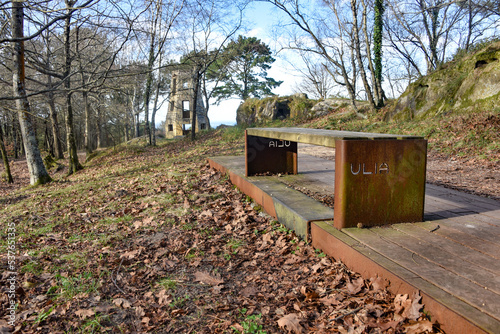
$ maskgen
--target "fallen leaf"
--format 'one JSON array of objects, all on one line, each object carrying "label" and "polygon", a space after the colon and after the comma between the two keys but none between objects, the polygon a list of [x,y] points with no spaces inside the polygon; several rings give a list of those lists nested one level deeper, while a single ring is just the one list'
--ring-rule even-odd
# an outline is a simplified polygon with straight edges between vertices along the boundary
[{"label": "fallen leaf", "polygon": [[431,322],[427,320],[423,320],[409,325],[405,325],[404,327],[407,334],[414,334],[427,333],[432,333],[433,331],[433,327]]},{"label": "fallen leaf", "polygon": [[362,289],[364,285],[364,279],[361,277],[360,276],[357,280],[348,282],[346,285],[347,291],[352,295],[354,295],[360,292]]},{"label": "fallen leaf", "polygon": [[381,331],[385,331],[391,328],[395,330],[399,323],[401,322],[397,321],[396,321],[392,320],[394,321],[390,321],[383,323],[381,323],[377,326],[379,327]]},{"label": "fallen leaf", "polygon": [[395,314],[401,314],[402,312],[411,302],[408,298],[408,295],[406,294],[397,294],[395,298],[394,299]]},{"label": "fallen leaf", "polygon": [[109,312],[110,309],[112,309],[112,306],[108,304],[99,304],[95,309],[96,312],[105,313]]},{"label": "fallen leaf", "polygon": [[326,306],[334,306],[339,304],[339,301],[334,297],[323,297],[318,300]]},{"label": "fallen leaf", "polygon": [[417,320],[420,316],[420,311],[423,307],[423,304],[418,303],[420,301],[422,297],[420,295],[418,291],[416,291],[413,295],[413,299],[411,303],[405,309],[402,314],[402,316],[408,319],[413,320]]},{"label": "fallen leaf", "polygon": [[231,327],[233,330],[243,333],[244,332],[244,328],[241,325],[237,323],[234,324],[232,324]]},{"label": "fallen leaf", "polygon": [[287,331],[292,332],[292,331],[297,334],[303,333],[303,328],[300,324],[300,320],[298,315],[294,313],[285,316],[279,319],[277,322],[280,328]]},{"label": "fallen leaf", "polygon": [[211,274],[204,272],[198,271],[194,273],[195,277],[195,281],[201,282],[201,283],[210,285],[215,286],[216,286],[225,282],[220,278],[214,277],[210,275]]},{"label": "fallen leaf", "polygon": [[306,301],[315,299],[319,298],[319,294],[314,291],[312,291],[308,290],[305,286],[302,286],[300,290],[302,294],[306,297],[305,299]]},{"label": "fallen leaf", "polygon": [[302,262],[304,259],[304,258],[294,255],[290,256],[285,262],[285,264],[289,265],[290,264],[294,264]]},{"label": "fallen leaf", "polygon": [[314,273],[318,273],[316,272],[324,266],[320,263],[318,263],[314,265],[311,268],[311,269],[313,272]]},{"label": "fallen leaf", "polygon": [[163,289],[156,295],[158,299],[158,304],[162,305],[166,305],[170,304],[171,300],[171,298],[170,294],[168,294],[167,290]]},{"label": "fallen leaf", "polygon": [[373,288],[373,291],[376,292],[384,290],[388,285],[387,281],[381,277],[377,276],[370,279],[372,288]]},{"label": "fallen leaf", "polygon": [[89,309],[80,309],[75,312],[75,314],[81,318],[82,320],[92,316],[96,313],[93,310]]},{"label": "fallen leaf", "polygon": [[141,249],[136,249],[138,250],[135,250],[123,253],[124,254],[121,254],[120,258],[124,258],[124,257],[129,259],[133,259],[135,257],[139,254],[140,254]]},{"label": "fallen leaf", "polygon": [[126,309],[131,307],[131,303],[125,299],[123,298],[117,298],[113,300],[113,304],[114,304],[119,307]]},{"label": "fallen leaf", "polygon": [[273,242],[272,237],[270,233],[267,233],[263,235],[262,240],[266,243],[271,243]]},{"label": "fallen leaf", "polygon": [[257,294],[258,291],[255,287],[251,286],[247,286],[247,287],[241,290],[240,293],[241,295],[245,297],[249,297]]},{"label": "fallen leaf", "polygon": [[135,308],[135,314],[139,317],[143,317],[145,316],[145,312],[143,308],[139,306]]}]

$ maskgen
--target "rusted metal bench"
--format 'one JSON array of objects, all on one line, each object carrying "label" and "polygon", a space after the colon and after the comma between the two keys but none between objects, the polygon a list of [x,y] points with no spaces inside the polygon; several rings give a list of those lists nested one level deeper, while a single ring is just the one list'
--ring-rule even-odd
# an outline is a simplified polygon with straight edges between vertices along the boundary
[{"label": "rusted metal bench", "polygon": [[378,226],[388,224],[422,221],[423,217],[426,173],[427,141],[423,137],[370,133],[298,128],[248,128],[245,135],[246,146],[245,157],[246,176],[251,176],[270,173],[297,174],[297,142],[336,148],[335,161],[334,208],[334,226],[339,229],[360,226]]}]

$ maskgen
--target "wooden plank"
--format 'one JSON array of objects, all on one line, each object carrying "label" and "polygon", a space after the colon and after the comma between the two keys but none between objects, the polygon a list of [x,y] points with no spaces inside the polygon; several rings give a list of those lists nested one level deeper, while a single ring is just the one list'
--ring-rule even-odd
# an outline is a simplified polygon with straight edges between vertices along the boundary
[{"label": "wooden plank", "polygon": [[486,212],[491,211],[498,211],[500,208],[500,202],[495,200],[475,195],[469,194],[452,189],[442,187],[430,184],[426,184],[426,193],[431,196],[434,196],[438,199],[444,202],[447,201],[451,203],[461,203],[467,205],[468,207],[479,208],[485,209]]},{"label": "wooden plank", "polygon": [[473,214],[478,214],[478,212],[472,211],[466,211],[464,210],[459,214],[450,210],[453,210],[457,208],[447,205],[443,204],[442,206],[437,204],[433,199],[428,197],[427,195],[425,199],[426,199],[424,208],[424,212],[429,213],[433,213],[431,214],[437,215],[443,218],[449,218],[456,217],[460,215]]},{"label": "wooden plank", "polygon": [[479,266],[495,275],[500,275],[500,261],[468,247],[463,246],[450,239],[444,238],[434,233],[431,233],[415,224],[408,223],[406,224],[393,224],[391,227],[413,236],[418,239],[427,241],[436,247],[450,253],[459,258],[472,264]]},{"label": "wooden plank", "polygon": [[479,218],[477,218],[476,223],[467,223],[471,220],[471,216],[479,216],[477,215],[467,215],[461,217],[447,211],[441,211],[436,213],[437,214],[444,217],[443,218],[440,225],[445,225],[449,227],[476,237],[489,242],[500,245],[499,235],[497,233],[499,226],[495,225],[491,225],[481,222]]},{"label": "wooden plank", "polygon": [[478,251],[489,256],[500,260],[500,247],[497,245],[476,237],[467,233],[462,232],[455,229],[447,226],[444,224],[439,224],[440,221],[436,221],[432,222],[426,222],[414,223],[414,224],[423,228],[441,236],[453,240],[458,243],[470,248]]},{"label": "wooden plank", "polygon": [[445,225],[449,227],[454,228],[463,232],[471,234],[483,239],[500,245],[500,226],[487,223],[480,220],[480,215],[472,215],[470,216],[456,217],[447,219],[441,222]]},{"label": "wooden plank", "polygon": [[492,207],[486,208],[479,206],[477,206],[472,203],[454,202],[450,200],[446,200],[444,195],[438,197],[428,196],[429,200],[432,203],[440,207],[445,208],[449,211],[457,214],[480,213],[483,215],[486,220],[491,220],[500,221],[500,202],[497,207]]},{"label": "wooden plank", "polygon": [[433,202],[426,196],[426,201],[425,208],[424,212],[430,214],[438,216],[442,218],[450,219],[453,221],[461,221],[462,223],[466,223],[469,221],[474,221],[479,224],[483,224],[486,226],[491,226],[493,231],[497,230],[500,226],[500,219],[496,219],[485,215],[484,213],[480,213],[472,211],[462,210],[463,211],[458,210],[452,211],[448,208],[440,207],[438,203]]},{"label": "wooden plank", "polygon": [[[373,228],[371,231],[387,239],[403,248],[415,253],[429,261],[438,265],[455,274],[498,294],[498,298],[500,301],[500,276],[492,274],[492,272],[487,271],[471,262],[466,261],[456,255],[457,248],[466,248],[456,243],[449,251],[439,247],[442,243],[446,243],[446,240],[437,240],[433,243],[415,237],[399,229],[392,226],[389,228]],[[500,266],[495,265],[498,270],[500,270]]]},{"label": "wooden plank", "polygon": [[415,136],[399,135],[356,132],[318,129],[300,128],[247,128],[247,134],[249,135],[284,140],[330,147],[335,147],[335,140],[354,139],[366,139],[370,140],[383,139],[392,139],[396,140],[411,139],[423,139],[423,137]]},{"label": "wooden plank", "polygon": [[389,280],[390,284],[388,288],[393,294],[406,293],[410,294],[417,290],[421,290],[422,301],[433,320],[439,322],[446,333],[495,333],[500,326],[500,321],[492,317],[431,283],[379,253],[361,243],[357,240],[338,230],[326,222],[311,222],[311,231],[313,246],[321,249],[326,253],[340,260],[351,269],[359,273],[367,279],[376,276]]},{"label": "wooden plank", "polygon": [[409,251],[371,231],[373,229],[367,229],[349,228],[342,231],[362,243],[366,246],[381,254],[409,270],[418,276],[459,298],[496,319],[500,318],[500,304],[498,295],[491,291],[485,289],[476,284],[445,269],[412,252]]}]

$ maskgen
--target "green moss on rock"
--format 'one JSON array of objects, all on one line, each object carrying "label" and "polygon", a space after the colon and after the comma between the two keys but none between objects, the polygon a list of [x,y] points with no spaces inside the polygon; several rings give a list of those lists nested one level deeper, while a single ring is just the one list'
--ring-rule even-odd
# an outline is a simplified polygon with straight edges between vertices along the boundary
[{"label": "green moss on rock", "polygon": [[439,69],[411,83],[395,104],[394,108],[388,112],[387,118],[400,120],[419,119],[424,119],[474,106],[475,111],[491,110],[492,106],[499,105],[500,81],[500,42],[495,42],[474,53],[450,62],[444,65]]}]

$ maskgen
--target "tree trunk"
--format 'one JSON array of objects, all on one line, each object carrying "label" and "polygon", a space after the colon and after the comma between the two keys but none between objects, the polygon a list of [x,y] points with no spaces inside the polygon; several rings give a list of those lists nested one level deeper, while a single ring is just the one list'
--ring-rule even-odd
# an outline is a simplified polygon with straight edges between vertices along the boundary
[{"label": "tree trunk", "polygon": [[134,115],[135,123],[135,130],[136,136],[134,137],[139,137],[140,135],[140,128],[139,113],[138,113]]},{"label": "tree trunk", "polygon": [[14,146],[14,159],[18,159],[20,155],[20,147],[19,141],[20,143],[18,132],[17,122],[16,121],[14,117],[13,119],[13,131],[12,135]]},{"label": "tree trunk", "polygon": [[71,81],[70,74],[72,61],[70,51],[70,42],[71,16],[73,12],[72,8],[75,2],[74,0],[66,0],[67,12],[68,16],[65,20],[64,50],[65,54],[65,73],[64,77],[65,82],[64,87],[66,91],[66,106],[67,110],[66,119],[67,144],[69,159],[69,163],[68,176],[83,168],[79,162],[77,153],[77,149],[74,131],[73,116],[71,97]]},{"label": "tree trunk", "polygon": [[156,146],[156,135],[155,122],[155,118],[158,106],[159,95],[160,91],[160,81],[158,80],[156,87],[154,104],[153,107],[151,119],[151,127],[150,125],[151,131],[151,139],[152,137],[151,144],[152,146]]},{"label": "tree trunk", "polygon": [[99,103],[96,109],[97,113],[97,148],[101,148],[103,147],[102,136],[102,124],[101,113]]},{"label": "tree trunk", "polygon": [[351,0],[351,7],[353,18],[353,33],[355,54],[359,67],[360,74],[367,96],[369,102],[372,108],[376,107],[373,97],[372,91],[367,79],[366,73],[365,71],[361,53],[361,47],[359,37],[358,13],[358,8],[356,0]]},{"label": "tree trunk", "polygon": [[124,125],[124,138],[125,142],[128,142],[130,140],[129,135],[129,127],[128,120]]},{"label": "tree trunk", "polygon": [[154,44],[155,36],[154,32],[151,36],[151,40],[149,54],[147,73],[146,85],[145,89],[144,98],[145,124],[144,129],[145,127],[145,134],[147,138],[149,146],[152,142],[149,120],[149,105],[153,80],[153,67],[155,58],[154,51]]},{"label": "tree trunk", "polygon": [[136,87],[134,87],[133,96],[131,99],[130,104],[131,102],[131,112],[134,135],[134,139],[135,138],[139,137],[139,126],[138,121],[136,118],[136,114],[138,114],[135,109],[137,96],[136,95]]},{"label": "tree trunk", "polygon": [[83,168],[79,162],[77,152],[76,141],[74,133],[73,116],[71,97],[71,93],[67,93],[66,100],[67,111],[66,120],[67,142],[69,161],[69,166],[68,175],[72,174]]},{"label": "tree trunk", "polygon": [[465,46],[465,52],[468,52],[470,47],[470,43],[473,30],[473,10],[471,4],[471,0],[468,0],[467,4],[468,10],[468,20],[467,24],[468,28],[467,36]]},{"label": "tree trunk", "polygon": [[5,178],[8,184],[9,183],[13,183],[13,179],[11,173],[7,154],[6,149],[4,144],[3,131],[2,127],[0,125],[0,148],[2,156],[5,172]]},{"label": "tree trunk", "polygon": [[[18,41],[13,43],[13,94],[16,99],[16,104],[24,145],[26,155],[26,159],[30,176],[30,184],[33,185],[43,184],[52,181],[46,170],[41,156],[30,115],[30,108],[28,100],[26,96],[25,83],[24,48],[24,41]],[[23,10],[24,2],[12,1],[12,35],[14,39],[23,39],[23,21],[24,17]]]},{"label": "tree trunk", "polygon": [[194,141],[196,137],[197,115],[197,105],[199,89],[200,79],[200,72],[201,70],[199,65],[195,65],[195,66],[193,70],[194,71],[192,76],[193,84],[193,100],[191,104],[192,108],[192,113],[191,134],[191,140]]},{"label": "tree trunk", "polygon": [[90,106],[88,102],[88,92],[86,91],[85,90],[82,94],[84,106],[85,122],[85,130],[84,128],[85,135],[84,144],[86,152],[87,156],[88,155],[93,152],[92,151],[92,147],[90,139],[91,123]]},{"label": "tree trunk", "polygon": [[361,0],[363,8],[363,30],[366,42],[366,56],[369,69],[372,75],[372,85],[376,107],[379,108],[383,107],[384,103],[383,94],[381,83],[382,79],[382,31],[383,27],[382,24],[383,4],[383,0],[376,0],[374,5],[375,7],[373,41],[374,58],[372,59],[370,39],[368,34],[367,11],[367,4],[362,0]]},{"label": "tree trunk", "polygon": [[53,141],[50,134],[49,133],[48,124],[47,120],[44,120],[44,125],[45,131],[44,135],[45,139],[45,144],[49,153],[52,157],[55,157],[55,154]]},{"label": "tree trunk", "polygon": [[49,93],[49,101],[48,101],[51,123],[52,135],[54,139],[54,144],[55,154],[57,159],[64,159],[64,157],[62,145],[60,137],[58,120],[57,118],[57,114],[53,97],[53,93]]}]

